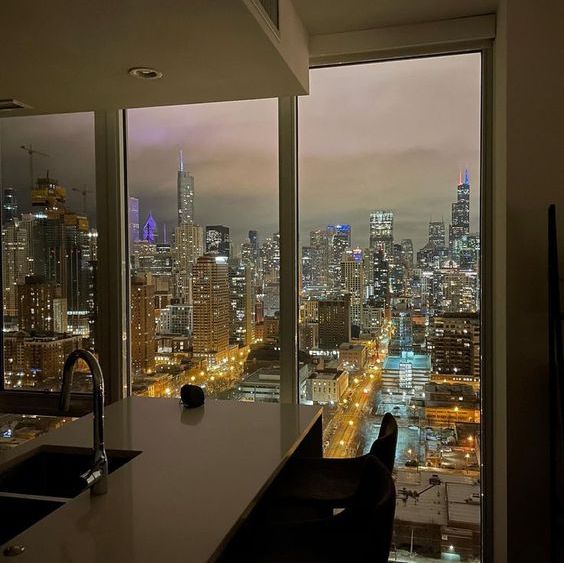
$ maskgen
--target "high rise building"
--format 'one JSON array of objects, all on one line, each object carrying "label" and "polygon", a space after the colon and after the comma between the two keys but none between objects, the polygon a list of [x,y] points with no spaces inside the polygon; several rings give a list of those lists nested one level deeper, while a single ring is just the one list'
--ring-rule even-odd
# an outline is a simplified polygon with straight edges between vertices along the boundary
[{"label": "high rise building", "polygon": [[365,285],[364,274],[364,263],[362,257],[362,250],[356,249],[344,253],[343,259],[340,264],[340,278],[342,291],[350,296],[350,312],[352,325],[360,328],[362,320],[362,312],[364,300],[364,289]]},{"label": "high rise building", "polygon": [[384,258],[388,258],[393,251],[393,229],[394,215],[392,210],[376,210],[370,214],[370,248],[383,250]]},{"label": "high rise building", "polygon": [[[468,170],[464,170],[464,177],[460,176],[457,188],[457,201],[452,204],[452,216],[449,234],[449,242],[452,254],[456,241],[464,235],[469,233],[470,217],[470,183]],[[455,260],[458,258],[453,256]]]},{"label": "high rise building", "polygon": [[329,267],[330,261],[330,233],[325,229],[318,228],[310,231],[310,245],[311,249],[310,253],[312,274],[311,285],[318,288],[322,291],[329,287],[330,279]]},{"label": "high rise building", "polygon": [[267,236],[265,239],[260,251],[262,262],[262,275],[263,281],[276,283],[279,281],[280,265],[280,238],[279,233],[275,233],[271,236]]},{"label": "high rise building", "polygon": [[61,288],[52,284],[46,283],[45,279],[39,276],[27,276],[23,284],[18,285],[18,297],[19,329],[30,334],[48,335],[67,332],[67,308],[66,299],[61,297]]},{"label": "high rise building", "polygon": [[193,349],[194,355],[199,357],[212,356],[226,350],[229,344],[230,301],[229,294],[228,267],[226,257],[210,255],[205,255],[198,258],[194,267],[193,294],[194,316],[193,339]]},{"label": "high rise building", "polygon": [[140,234],[139,211],[139,199],[135,197],[128,197],[128,229],[129,241],[130,247],[135,242],[139,241]]},{"label": "high rise building", "polygon": [[446,237],[445,226],[444,221],[436,222],[430,221],[428,229],[428,241],[432,248],[437,249],[441,249],[446,247]]},{"label": "high rise building", "polygon": [[401,239],[401,262],[403,267],[409,272],[412,270],[414,263],[414,256],[413,243],[412,239]]},{"label": "high rise building", "polygon": [[131,313],[131,363],[133,371],[137,374],[151,372],[155,366],[156,342],[156,330],[154,300],[154,287],[151,282],[151,274],[144,276],[134,276],[131,281],[131,295],[130,299]]},{"label": "high rise building", "polygon": [[444,313],[433,318],[432,331],[427,343],[427,348],[431,356],[433,371],[440,374],[475,376],[480,377],[480,319],[478,313]]},{"label": "high rise building", "polygon": [[318,302],[319,336],[319,346],[321,349],[332,350],[336,349],[344,342],[350,342],[351,338],[350,303],[349,295],[345,297],[337,300],[323,300]]},{"label": "high rise building", "polygon": [[385,258],[384,250],[381,248],[376,248],[371,250],[373,273],[373,297],[378,307],[384,307],[389,304],[390,294],[390,287],[389,280],[390,272],[389,263]]},{"label": "high rise building", "polygon": [[328,225],[327,228],[329,247],[329,284],[333,290],[340,287],[341,277],[340,268],[345,252],[351,248],[351,226],[347,224],[340,225]]},{"label": "high rise building", "polygon": [[18,217],[18,206],[16,194],[14,188],[4,188],[2,195],[2,221],[3,225],[7,225],[11,221],[12,221]]},{"label": "high rise building", "polygon": [[175,292],[175,297],[185,304],[192,304],[192,280],[193,268],[198,258],[204,254],[204,250],[203,227],[192,224],[182,224],[176,227],[174,237],[174,243],[172,248]]},{"label": "high rise building", "polygon": [[249,230],[248,234],[248,238],[250,245],[252,253],[252,257],[255,263],[258,261],[259,255],[259,245],[258,234],[256,230]]},{"label": "high rise building", "polygon": [[242,345],[247,345],[253,342],[255,296],[253,289],[251,267],[240,264],[230,270],[229,280],[230,284],[231,317],[230,328],[230,337],[232,342]]},{"label": "high rise building", "polygon": [[18,301],[17,288],[18,284],[24,283],[25,276],[32,274],[34,265],[33,258],[32,230],[33,226],[33,215],[27,214],[21,218],[10,221],[2,226],[2,267],[4,322],[6,327],[8,318],[15,318],[18,314]]},{"label": "high rise building", "polygon": [[184,165],[183,151],[181,149],[179,156],[179,167],[177,175],[177,191],[178,221],[178,225],[190,225],[194,223],[194,177],[189,174]]},{"label": "high rise building", "polygon": [[206,226],[206,252],[215,254],[226,258],[230,258],[230,234],[229,227],[222,225],[212,225],[210,226]]},{"label": "high rise building", "polygon": [[402,352],[409,352],[413,351],[413,333],[411,313],[408,311],[394,311],[392,315],[392,323],[393,331],[389,346],[389,354],[393,356],[400,356]]},{"label": "high rise building", "polygon": [[142,240],[152,244],[156,243],[158,239],[158,228],[156,220],[153,217],[151,212],[149,212],[144,227],[143,226]]}]

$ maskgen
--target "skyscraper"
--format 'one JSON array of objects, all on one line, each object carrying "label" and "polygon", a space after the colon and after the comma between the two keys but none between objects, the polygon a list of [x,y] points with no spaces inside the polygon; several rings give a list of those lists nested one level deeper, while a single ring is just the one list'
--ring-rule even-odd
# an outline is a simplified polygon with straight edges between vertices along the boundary
[{"label": "skyscraper", "polygon": [[248,235],[249,242],[252,250],[252,257],[255,265],[259,257],[259,247],[258,234],[256,230],[249,230]]},{"label": "skyscraper", "polygon": [[155,244],[158,238],[157,224],[150,211],[147,219],[143,228],[142,240],[152,244]]},{"label": "skyscraper", "polygon": [[146,276],[134,276],[131,281],[131,363],[134,373],[145,372],[152,370],[155,365],[156,341],[155,334],[156,330],[154,302],[154,287],[150,282],[150,275]]},{"label": "skyscraper", "polygon": [[16,193],[13,188],[4,188],[2,196],[2,221],[4,225],[18,216],[18,206],[17,202]]},{"label": "skyscraper", "polygon": [[135,242],[139,241],[140,230],[139,223],[139,199],[134,197],[128,197],[128,213],[129,241],[130,247],[134,241]]},{"label": "skyscraper", "polygon": [[384,254],[384,258],[388,258],[393,253],[393,227],[394,215],[392,210],[376,210],[370,214],[370,248],[375,249],[382,249]]},{"label": "skyscraper", "polygon": [[364,296],[365,279],[364,272],[364,263],[362,257],[362,252],[359,248],[345,253],[340,264],[340,274],[341,286],[344,293],[350,295],[350,312],[352,326],[361,327]]},{"label": "skyscraper", "polygon": [[52,335],[56,333],[65,333],[67,329],[67,312],[66,299],[62,298],[60,288],[52,284],[46,283],[45,279],[39,276],[27,276],[23,284],[18,285],[19,319],[19,329],[28,333],[46,335]]},{"label": "skyscraper", "polygon": [[347,224],[340,225],[327,225],[327,231],[329,238],[329,280],[333,289],[339,288],[341,279],[341,262],[347,250],[351,249],[351,226]]},{"label": "skyscraper", "polygon": [[183,152],[181,149],[179,156],[179,168],[177,176],[178,220],[178,225],[187,224],[193,224],[194,220],[194,177],[189,174],[185,168],[183,156]]},{"label": "skyscraper", "polygon": [[430,221],[428,229],[428,240],[430,245],[435,249],[440,249],[446,247],[446,239],[445,226],[444,221],[436,222]]},{"label": "skyscraper", "polygon": [[327,300],[319,301],[318,306],[319,332],[319,347],[322,349],[332,350],[338,348],[343,342],[350,342],[351,338],[350,305],[350,296],[345,296],[344,298],[336,300]]},{"label": "skyscraper", "polygon": [[204,249],[203,230],[201,226],[195,225],[183,224],[176,227],[175,232],[173,250],[172,249],[175,290],[175,297],[179,299],[182,303],[192,304],[192,282],[193,268],[198,258],[204,254]]},{"label": "skyscraper", "polygon": [[231,318],[230,327],[230,337],[232,341],[240,345],[247,345],[251,344],[253,340],[254,318],[254,310],[255,298],[253,288],[251,272],[251,268],[243,264],[240,264],[230,270],[229,280],[230,284]]},{"label": "skyscraper", "polygon": [[211,225],[206,227],[206,252],[213,253],[224,257],[229,258],[230,254],[230,234],[229,227],[222,225]]},{"label": "skyscraper", "polygon": [[226,258],[219,256],[205,255],[198,258],[194,268],[193,291],[193,351],[195,356],[213,356],[226,350],[229,344],[230,301],[229,296],[228,266]]},{"label": "skyscraper", "polygon": [[[452,216],[449,234],[449,241],[451,252],[453,251],[456,241],[464,235],[469,233],[470,215],[470,183],[468,170],[464,170],[464,177],[460,176],[457,188],[457,201],[452,204]],[[454,255],[453,258],[458,259]]]},{"label": "skyscraper", "polygon": [[433,371],[442,374],[452,374],[480,377],[480,319],[478,313],[456,313],[444,313],[434,318],[431,335],[428,340],[428,350],[431,355]]}]

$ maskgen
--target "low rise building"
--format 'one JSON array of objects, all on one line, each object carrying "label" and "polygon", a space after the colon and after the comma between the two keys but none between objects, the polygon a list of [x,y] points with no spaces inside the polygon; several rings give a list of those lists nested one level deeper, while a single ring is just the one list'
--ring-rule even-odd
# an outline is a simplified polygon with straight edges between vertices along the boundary
[{"label": "low rise building", "polygon": [[362,344],[347,342],[349,343],[344,343],[339,346],[339,362],[342,368],[358,369],[358,370],[363,368],[366,364],[368,357],[368,351],[366,346]]},{"label": "low rise building", "polygon": [[306,381],[306,398],[316,403],[323,403],[338,402],[345,392],[348,386],[348,379],[349,381],[348,371],[334,368],[321,368],[313,372]]}]

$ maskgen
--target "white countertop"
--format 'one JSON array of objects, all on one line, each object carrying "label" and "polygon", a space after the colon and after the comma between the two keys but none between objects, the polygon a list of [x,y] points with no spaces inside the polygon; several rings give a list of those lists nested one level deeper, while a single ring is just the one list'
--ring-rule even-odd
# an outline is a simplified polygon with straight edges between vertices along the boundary
[{"label": "white countertop", "polygon": [[[220,401],[209,401],[202,409],[184,410],[176,400],[132,397],[106,408],[106,449],[142,450],[139,456],[108,476],[108,494],[92,498],[87,490],[6,544],[25,545],[25,552],[12,560],[24,563],[149,563],[202,562],[215,558],[223,542],[250,510],[258,498],[321,415],[319,407]],[[92,419],[89,415],[0,456],[0,463],[43,444],[92,447]]]}]

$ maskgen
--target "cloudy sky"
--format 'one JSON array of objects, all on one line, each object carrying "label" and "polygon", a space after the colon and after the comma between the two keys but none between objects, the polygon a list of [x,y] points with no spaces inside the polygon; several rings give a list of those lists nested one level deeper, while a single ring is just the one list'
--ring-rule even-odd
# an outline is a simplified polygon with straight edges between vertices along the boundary
[{"label": "cloudy sky", "polygon": [[[450,221],[450,204],[455,198],[459,169],[469,168],[472,184],[472,219],[474,231],[478,228],[479,179],[480,55],[473,54],[312,70],[310,94],[300,99],[299,114],[300,180],[300,212],[302,239],[307,243],[309,229],[333,223],[351,223],[354,243],[366,247],[368,239],[368,216],[371,209],[389,208],[395,211],[395,239],[412,238],[417,249],[425,243],[428,219]],[[128,113],[129,193],[140,198],[142,219],[150,210],[160,224],[167,223],[171,229],[176,221],[176,174],[179,150],[184,149],[186,166],[196,179],[195,215],[197,223],[230,225],[235,243],[241,242],[249,229],[257,229],[261,238],[277,229],[277,109],[275,99],[133,110]],[[94,189],[93,119],[91,113],[33,118],[4,119],[0,121],[1,179],[3,186],[16,186],[24,207],[28,206],[29,160],[21,145],[31,144],[50,157],[35,156],[35,172],[43,172],[47,166],[66,188]],[[79,193],[69,192],[69,206],[82,210],[82,199]]]}]

